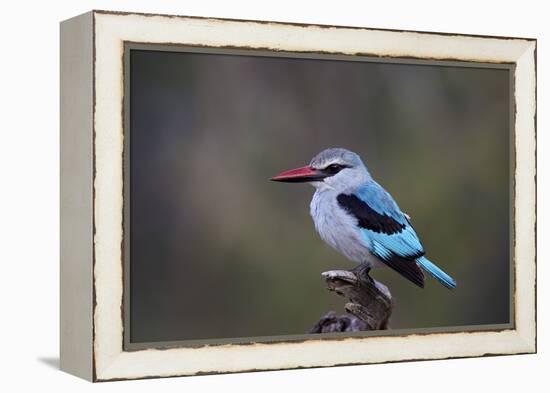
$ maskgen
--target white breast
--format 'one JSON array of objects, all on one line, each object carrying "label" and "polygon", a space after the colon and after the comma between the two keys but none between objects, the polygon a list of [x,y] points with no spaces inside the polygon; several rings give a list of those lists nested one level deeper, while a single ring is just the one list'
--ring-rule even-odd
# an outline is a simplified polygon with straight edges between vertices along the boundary
[{"label": "white breast", "polygon": [[310,205],[310,212],[314,222],[316,230],[322,239],[333,248],[351,260],[358,263],[366,263],[376,268],[380,263],[377,258],[371,255],[367,247],[367,239],[365,239],[357,225],[356,219],[339,206],[336,198],[338,194],[332,190],[317,190],[314,195]]}]

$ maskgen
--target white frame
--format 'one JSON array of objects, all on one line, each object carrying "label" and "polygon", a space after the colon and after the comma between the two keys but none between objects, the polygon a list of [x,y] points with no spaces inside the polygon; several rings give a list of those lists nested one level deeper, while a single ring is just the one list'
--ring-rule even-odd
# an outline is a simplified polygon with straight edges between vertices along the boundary
[{"label": "white frame", "polygon": [[[94,11],[62,23],[62,93],[68,98],[64,106],[62,97],[62,138],[69,138],[69,128],[83,140],[84,151],[77,155],[65,154],[62,146],[62,189],[62,207],[67,213],[62,222],[61,364],[63,369],[85,378],[98,381],[163,376],[327,366],[504,354],[531,353],[536,352],[536,253],[535,249],[536,201],[536,129],[536,40],[487,37],[335,27],[136,14],[126,14]],[[333,340],[310,339],[303,342],[260,343],[127,351],[123,350],[123,318],[121,311],[123,292],[123,114],[123,67],[124,42],[245,48],[336,54],[467,61],[515,64],[515,142],[516,156],[514,204],[515,246],[513,253],[515,261],[515,328],[498,331],[439,333],[401,336],[356,337]],[[70,189],[76,177],[91,181],[81,184],[79,191],[93,195],[93,201],[84,202],[84,211],[69,210],[70,200],[79,196]],[[76,87],[71,84],[81,73],[80,85]],[[80,236],[81,245],[69,236]],[[81,285],[69,284],[76,279]]]}]

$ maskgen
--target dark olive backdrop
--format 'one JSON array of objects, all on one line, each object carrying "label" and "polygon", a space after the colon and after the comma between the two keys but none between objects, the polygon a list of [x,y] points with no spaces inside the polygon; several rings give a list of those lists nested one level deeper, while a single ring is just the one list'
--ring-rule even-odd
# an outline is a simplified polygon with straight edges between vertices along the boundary
[{"label": "dark olive backdrop", "polygon": [[132,50],[130,87],[131,179],[131,342],[142,342],[303,334],[328,310],[343,311],[344,299],[327,292],[319,273],[331,269],[355,266],[323,243],[315,232],[308,208],[314,190],[310,185],[273,183],[267,180],[279,171],[307,164],[312,156],[328,147],[346,147],[360,154],[372,173],[411,217],[430,258],[458,280],[458,289],[450,292],[429,277],[425,289],[420,289],[389,269],[375,271],[372,275],[389,286],[397,302],[391,322],[393,328],[412,328],[509,323],[509,165],[509,70],[496,69],[336,61]]}]

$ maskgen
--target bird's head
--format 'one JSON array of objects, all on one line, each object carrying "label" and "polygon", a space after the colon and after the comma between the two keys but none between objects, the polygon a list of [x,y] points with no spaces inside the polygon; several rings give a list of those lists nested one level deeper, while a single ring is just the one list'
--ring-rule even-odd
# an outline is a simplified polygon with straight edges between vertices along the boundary
[{"label": "bird's head", "polygon": [[343,148],[329,148],[316,155],[307,166],[285,171],[271,178],[272,181],[286,182],[291,183],[309,183],[319,190],[330,189],[340,192],[356,188],[371,178],[359,155]]}]

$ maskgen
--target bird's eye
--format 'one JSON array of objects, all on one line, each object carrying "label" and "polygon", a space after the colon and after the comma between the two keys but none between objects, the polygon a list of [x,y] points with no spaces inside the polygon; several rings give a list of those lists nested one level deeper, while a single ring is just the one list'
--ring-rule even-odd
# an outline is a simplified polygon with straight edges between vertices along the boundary
[{"label": "bird's eye", "polygon": [[335,174],[345,168],[343,165],[337,164],[331,164],[325,168],[325,171],[330,174]]}]

